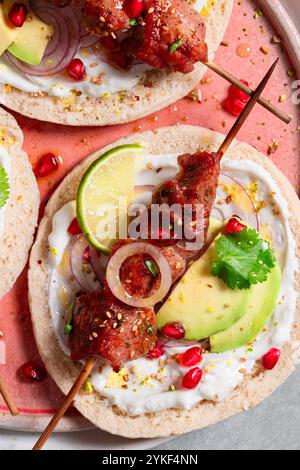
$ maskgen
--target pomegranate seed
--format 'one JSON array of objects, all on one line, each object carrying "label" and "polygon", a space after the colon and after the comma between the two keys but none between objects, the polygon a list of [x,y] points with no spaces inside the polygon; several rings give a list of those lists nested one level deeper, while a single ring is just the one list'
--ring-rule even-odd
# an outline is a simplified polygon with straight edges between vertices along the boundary
[{"label": "pomegranate seed", "polygon": [[16,27],[22,27],[27,18],[28,10],[27,6],[23,3],[14,3],[11,8],[8,14],[9,19],[12,24]]},{"label": "pomegranate seed", "polygon": [[196,387],[199,383],[202,377],[203,373],[202,369],[198,367],[194,367],[187,372],[183,378],[182,383],[183,388],[190,389],[192,389]]},{"label": "pomegranate seed", "polygon": [[33,361],[28,361],[30,362],[25,363],[21,368],[22,375],[27,379],[29,379],[33,381],[42,381],[46,379],[47,375],[45,368],[41,365]]},{"label": "pomegranate seed", "polygon": [[231,114],[236,117],[239,116],[244,109],[246,105],[246,103],[245,103],[240,100],[236,99],[232,99],[231,97],[227,97],[223,104],[224,109]]},{"label": "pomegranate seed", "polygon": [[164,349],[161,347],[157,346],[150,350],[147,356],[150,359],[154,359],[160,357],[164,354]]},{"label": "pomegranate seed", "polygon": [[[239,100],[244,103],[247,103],[250,97],[244,92],[234,85],[232,85],[229,90],[229,92],[228,94],[231,98]],[[246,85],[249,86],[249,83],[245,80],[241,79],[240,81]]]},{"label": "pomegranate seed", "polygon": [[126,0],[124,7],[124,9],[126,13],[129,18],[135,18],[139,17],[142,13],[144,9],[144,0]]},{"label": "pomegranate seed", "polygon": [[187,367],[191,367],[196,365],[200,363],[202,359],[202,348],[198,347],[192,347],[183,353],[179,355],[178,356],[178,362],[183,366]]},{"label": "pomegranate seed", "polygon": [[74,218],[70,225],[68,229],[68,233],[73,236],[81,234],[82,232],[78,222],[77,218]]},{"label": "pomegranate seed", "polygon": [[164,336],[171,339],[175,339],[179,340],[185,337],[185,331],[183,325],[180,323],[169,323],[162,328],[162,332]]},{"label": "pomegranate seed", "polygon": [[35,170],[35,172],[36,176],[40,177],[44,177],[49,175],[58,169],[59,165],[56,156],[51,153],[46,153],[48,154],[43,155],[39,161]]},{"label": "pomegranate seed", "polygon": [[238,233],[247,228],[245,225],[240,223],[239,220],[234,217],[233,216],[228,222],[224,230],[225,234],[231,233],[230,234],[234,233]]},{"label": "pomegranate seed", "polygon": [[262,358],[262,365],[266,370],[270,370],[274,369],[280,357],[281,353],[281,352],[279,349],[275,348],[271,348]]},{"label": "pomegranate seed", "polygon": [[86,71],[85,66],[81,59],[77,58],[74,58],[69,64],[67,68],[68,73],[74,80],[79,81],[83,80],[86,76]]}]

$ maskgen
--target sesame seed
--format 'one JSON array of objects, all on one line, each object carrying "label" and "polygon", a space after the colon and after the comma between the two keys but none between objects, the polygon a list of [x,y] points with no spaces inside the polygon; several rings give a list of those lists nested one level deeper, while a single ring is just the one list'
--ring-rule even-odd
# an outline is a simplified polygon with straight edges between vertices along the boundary
[{"label": "sesame seed", "polygon": [[120,313],[118,313],[117,318],[119,320],[123,319],[122,318],[122,314]]},{"label": "sesame seed", "polygon": [[106,315],[108,318],[112,318],[112,314],[108,311],[106,311]]},{"label": "sesame seed", "polygon": [[99,335],[95,332],[92,332],[92,336],[95,338],[99,337],[97,336]]},{"label": "sesame seed", "polygon": [[116,321],[114,324],[113,322],[113,329],[116,329],[118,325]]},{"label": "sesame seed", "polygon": [[152,7],[148,9],[148,14],[152,14],[154,11],[154,7]]}]

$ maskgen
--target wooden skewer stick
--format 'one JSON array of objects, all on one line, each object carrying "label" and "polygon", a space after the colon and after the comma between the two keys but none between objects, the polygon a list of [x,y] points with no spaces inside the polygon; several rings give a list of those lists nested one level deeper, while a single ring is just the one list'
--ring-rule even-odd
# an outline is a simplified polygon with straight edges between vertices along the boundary
[{"label": "wooden skewer stick", "polygon": [[49,423],[41,436],[35,445],[32,450],[40,450],[48,439],[57,425],[60,420],[64,415],[72,403],[75,396],[83,385],[87,378],[91,372],[97,360],[97,357],[91,357],[83,368],[69,392],[66,397],[62,405],[56,412]]},{"label": "wooden skewer stick", "polygon": [[20,413],[19,412],[16,406],[10,396],[7,388],[0,376],[0,392],[12,415],[13,416],[14,416]]},{"label": "wooden skewer stick", "polygon": [[[55,414],[45,430],[33,448],[33,450],[40,450],[50,436],[56,426],[71,404],[75,396],[82,386],[93,368],[98,358],[93,357],[87,362],[65,399],[62,406]],[[254,91],[252,96],[245,108],[230,131],[228,135],[222,144],[219,150],[220,153],[224,154],[235,137],[256,103],[264,89],[276,66],[279,59],[277,59],[255,91]]]},{"label": "wooden skewer stick", "polygon": [[229,147],[232,142],[236,136],[255,105],[258,101],[260,96],[265,88],[279,60],[278,58],[271,67],[252,95],[246,106],[241,114],[234,124],[232,128],[229,132],[219,149],[219,153],[225,154]]},{"label": "wooden skewer stick", "polygon": [[[246,85],[231,74],[222,68],[218,65],[212,62],[203,62],[207,67],[213,71],[232,84],[236,86],[250,96],[253,96],[254,91]],[[283,112],[268,101],[261,97],[258,99],[258,103],[288,125],[291,122],[292,118],[291,116]]]}]

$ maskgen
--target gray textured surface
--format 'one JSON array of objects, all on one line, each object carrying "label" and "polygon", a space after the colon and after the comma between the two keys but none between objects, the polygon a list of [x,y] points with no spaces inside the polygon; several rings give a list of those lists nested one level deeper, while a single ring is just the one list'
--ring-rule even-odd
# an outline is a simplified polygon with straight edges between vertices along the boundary
[{"label": "gray textured surface", "polygon": [[272,396],[267,399],[258,407],[228,419],[208,428],[190,433],[161,446],[156,449],[171,450],[221,450],[225,449],[242,450],[254,449],[261,450],[269,450],[273,449],[284,450],[293,450],[300,449],[300,366],[296,371]]}]

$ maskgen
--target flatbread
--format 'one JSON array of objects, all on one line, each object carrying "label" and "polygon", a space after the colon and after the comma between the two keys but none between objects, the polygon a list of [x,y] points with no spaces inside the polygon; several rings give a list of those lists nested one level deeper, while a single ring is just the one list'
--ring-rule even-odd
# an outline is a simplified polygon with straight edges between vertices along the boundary
[{"label": "flatbread", "polygon": [[[193,407],[190,411],[179,409],[171,409],[156,413],[149,413],[134,417],[129,416],[115,407],[108,406],[97,391],[90,395],[80,392],[75,399],[74,405],[82,414],[98,427],[111,433],[131,438],[145,438],[180,434],[215,423],[244,409],[250,408],[258,404],[275,390],[293,371],[300,348],[300,298],[298,294],[297,315],[293,329],[291,342],[284,347],[279,365],[272,371],[264,372],[257,372],[252,376],[247,376],[241,385],[236,388],[226,400],[219,402],[204,401]],[[64,393],[68,392],[81,370],[81,366],[71,361],[61,350],[53,328],[48,307],[48,296],[49,282],[46,263],[48,255],[48,236],[51,230],[53,215],[68,201],[75,199],[79,181],[96,156],[90,157],[72,171],[52,196],[46,208],[45,215],[39,228],[37,239],[31,254],[29,276],[29,297],[34,331],[38,347],[43,360],[50,374]],[[105,148],[103,152],[117,145],[133,142],[143,142],[150,154],[194,152],[199,149],[216,150],[224,138],[222,134],[194,126],[179,126],[161,129],[127,137]],[[300,261],[300,243],[298,234],[300,230],[300,203],[291,185],[282,173],[272,164],[270,160],[249,145],[235,141],[226,155],[233,159],[250,159],[264,167],[283,190],[290,209],[291,216],[290,223],[295,239],[298,239],[297,254]],[[300,292],[300,279],[295,286],[296,292]]]},{"label": "flatbread", "polygon": [[6,294],[10,289],[23,269],[28,259],[28,253],[33,241],[33,237],[37,223],[39,204],[39,194],[36,181],[26,154],[22,148],[23,140],[23,135],[15,119],[0,107],[0,144],[5,146],[12,160],[11,164],[10,187],[10,197],[8,202],[4,209],[4,232],[0,238],[0,298]]},{"label": "flatbread", "polygon": [[[145,116],[162,109],[187,95],[195,88],[206,71],[206,67],[199,62],[192,73],[185,75],[180,73],[161,71],[152,71],[146,75],[144,82],[134,87],[129,96],[121,99],[118,92],[108,97],[96,99],[76,97],[73,105],[66,105],[66,101],[55,97],[27,93],[14,88],[0,87],[0,103],[11,109],[29,117],[45,121],[68,125],[85,126],[102,126],[129,122]],[[211,59],[222,41],[230,18],[233,6],[233,0],[215,0],[210,14],[207,19],[203,18],[207,23],[207,41]]]}]

